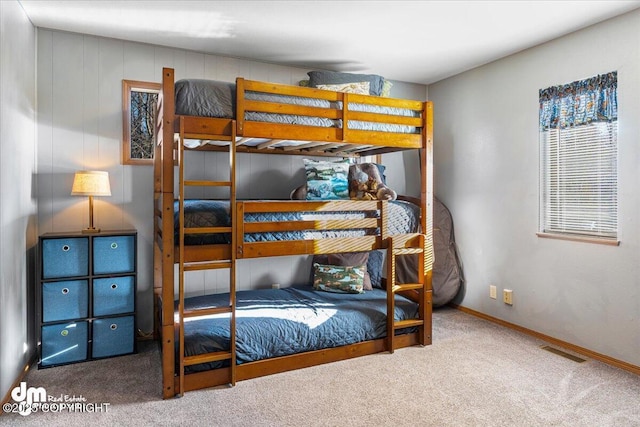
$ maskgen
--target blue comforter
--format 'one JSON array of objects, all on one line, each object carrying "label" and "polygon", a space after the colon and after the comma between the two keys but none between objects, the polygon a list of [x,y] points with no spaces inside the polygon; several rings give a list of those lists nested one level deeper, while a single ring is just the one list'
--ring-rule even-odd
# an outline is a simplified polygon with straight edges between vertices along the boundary
[{"label": "blue comforter", "polygon": [[[360,294],[342,294],[316,291],[310,286],[300,286],[276,290],[260,290],[242,291],[237,293],[236,347],[238,364],[308,351],[335,347],[386,337],[386,290],[376,289]],[[229,314],[189,319],[185,320],[185,354],[189,356],[230,348]],[[185,309],[201,308],[229,304],[229,294],[215,294],[185,299]],[[401,296],[396,296],[395,320],[417,318],[417,305]],[[192,366],[187,371],[193,372],[223,366],[222,362]]]}]

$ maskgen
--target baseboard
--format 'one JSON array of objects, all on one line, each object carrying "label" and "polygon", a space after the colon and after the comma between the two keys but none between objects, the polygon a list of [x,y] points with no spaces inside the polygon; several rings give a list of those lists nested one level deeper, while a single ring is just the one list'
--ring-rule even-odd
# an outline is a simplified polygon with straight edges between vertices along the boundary
[{"label": "baseboard", "polygon": [[23,381],[25,376],[30,369],[35,365],[36,361],[36,357],[34,354],[26,364],[16,380],[14,382],[3,398],[0,405],[0,414],[1,416],[4,412],[2,408],[4,404],[9,402],[11,398],[11,393],[14,388],[19,386],[20,382]]},{"label": "baseboard", "polygon": [[590,358],[624,370],[640,376],[640,367],[593,351],[555,338],[500,319],[477,311],[466,307],[454,304],[450,304],[450,306],[461,311],[474,316],[522,333],[561,347]]}]

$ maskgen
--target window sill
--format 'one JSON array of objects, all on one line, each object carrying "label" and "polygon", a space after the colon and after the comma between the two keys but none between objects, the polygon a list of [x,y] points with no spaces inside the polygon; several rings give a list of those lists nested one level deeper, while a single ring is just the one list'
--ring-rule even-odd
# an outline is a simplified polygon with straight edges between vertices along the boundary
[{"label": "window sill", "polygon": [[581,242],[588,243],[601,244],[611,246],[620,246],[620,241],[616,239],[612,238],[602,238],[585,236],[562,234],[551,233],[541,232],[536,233],[537,237],[563,240]]}]

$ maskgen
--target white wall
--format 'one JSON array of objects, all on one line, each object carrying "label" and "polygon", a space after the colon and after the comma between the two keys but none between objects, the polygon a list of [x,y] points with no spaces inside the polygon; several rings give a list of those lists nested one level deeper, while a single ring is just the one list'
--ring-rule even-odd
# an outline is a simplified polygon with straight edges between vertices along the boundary
[{"label": "white wall", "polygon": [[[434,101],[435,123],[435,193],[452,211],[467,282],[461,305],[635,365],[640,365],[640,218],[640,140],[640,10],[630,13],[429,86],[429,98]],[[614,70],[618,70],[619,130],[619,247],[537,238],[538,216],[538,89],[566,83]],[[514,289],[514,306],[489,298],[488,284],[496,284],[500,295],[503,288]]]},{"label": "white wall", "polygon": [[0,225],[0,398],[4,397],[13,383],[19,376],[35,350],[33,289],[35,273],[35,248],[37,244],[35,178],[35,106],[36,102],[35,83],[35,56],[36,32],[17,1],[0,1]]},{"label": "white wall", "polygon": [[[162,67],[174,67],[177,78],[204,78],[233,81],[238,75],[249,79],[295,84],[306,77],[306,70],[117,40],[38,29],[38,221],[40,232],[78,230],[88,226],[88,204],[86,199],[69,196],[74,172],[79,169],[102,169],[110,172],[112,197],[95,199],[95,226],[105,229],[136,228],[139,234],[139,251],[138,300],[139,326],[146,331],[152,329],[152,242],[153,172],[150,166],[121,166],[122,105],[121,94],[122,79],[161,82]],[[304,182],[301,156],[239,155],[237,168],[239,177],[238,194],[239,198],[287,198],[291,190]],[[283,257],[241,262],[238,278],[239,288],[259,287],[276,282],[284,283],[309,279],[298,257]],[[223,271],[189,273],[187,293],[192,295],[223,288],[229,274]],[[226,162],[224,155],[212,153],[198,153],[191,156],[194,160],[193,176],[210,176],[216,168]],[[391,95],[425,100],[426,86],[396,82]],[[404,156],[389,159],[395,163],[389,173],[392,182],[403,187],[399,191],[404,193]]]}]

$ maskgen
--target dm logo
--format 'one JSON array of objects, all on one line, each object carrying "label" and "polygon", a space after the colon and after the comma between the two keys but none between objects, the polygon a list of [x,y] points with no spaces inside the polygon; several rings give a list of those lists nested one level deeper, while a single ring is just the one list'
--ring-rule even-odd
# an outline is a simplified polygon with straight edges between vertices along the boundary
[{"label": "dm logo", "polygon": [[47,397],[46,390],[42,387],[31,387],[27,388],[26,382],[21,382],[19,386],[14,388],[11,392],[12,399],[19,404],[19,413],[24,416],[30,415],[34,407],[34,403],[43,403],[47,401]]}]

